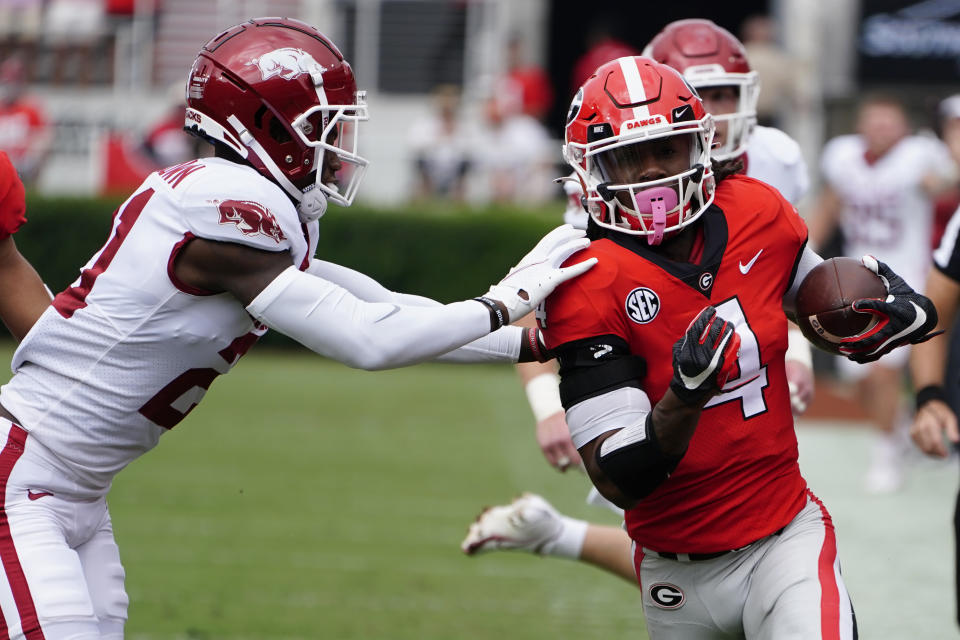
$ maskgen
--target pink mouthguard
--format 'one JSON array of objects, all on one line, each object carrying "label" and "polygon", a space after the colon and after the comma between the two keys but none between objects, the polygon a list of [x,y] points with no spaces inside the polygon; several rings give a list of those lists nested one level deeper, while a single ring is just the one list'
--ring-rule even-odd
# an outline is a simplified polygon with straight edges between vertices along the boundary
[{"label": "pink mouthguard", "polygon": [[637,209],[641,214],[652,215],[654,233],[648,236],[648,245],[658,245],[662,241],[666,224],[666,212],[675,208],[678,203],[678,196],[672,188],[660,186],[643,190],[637,193],[635,197]]}]

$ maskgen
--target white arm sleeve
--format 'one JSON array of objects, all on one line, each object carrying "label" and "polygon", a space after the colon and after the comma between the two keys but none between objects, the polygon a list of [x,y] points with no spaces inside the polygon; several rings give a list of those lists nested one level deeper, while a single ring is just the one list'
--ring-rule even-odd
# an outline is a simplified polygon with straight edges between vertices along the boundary
[{"label": "white arm sleeve", "polygon": [[800,285],[806,276],[814,267],[823,262],[823,258],[807,245],[804,250],[798,262],[798,266],[792,282],[788,284],[788,288],[783,298],[783,307],[786,312],[792,316],[795,312],[796,295]]},{"label": "white arm sleeve", "polygon": [[566,411],[566,419],[573,444],[578,449],[606,432],[644,424],[652,408],[649,399],[644,391],[636,387],[624,387],[581,401]]},{"label": "white arm sleeve", "polygon": [[[414,307],[443,307],[442,303],[427,297],[391,291],[372,278],[355,270],[326,261],[312,260],[305,272],[329,281],[342,287],[361,300],[368,302],[381,302]],[[523,330],[518,327],[507,326],[486,335],[461,347],[435,358],[438,362],[453,363],[518,362]]]},{"label": "white arm sleeve", "polygon": [[483,303],[466,301],[432,307],[421,307],[379,302],[364,302],[339,285],[298,270],[292,265],[275,278],[246,308],[250,315],[262,323],[291,337],[317,353],[332,358],[352,367],[370,370],[393,368],[410,365],[433,358],[490,333],[490,315]]},{"label": "white arm sleeve", "polygon": [[385,302],[415,306],[442,306],[442,304],[430,298],[411,294],[407,294],[391,291],[369,276],[349,268],[329,262],[313,259],[305,271],[313,275],[328,280],[346,289],[362,300],[369,302]]}]

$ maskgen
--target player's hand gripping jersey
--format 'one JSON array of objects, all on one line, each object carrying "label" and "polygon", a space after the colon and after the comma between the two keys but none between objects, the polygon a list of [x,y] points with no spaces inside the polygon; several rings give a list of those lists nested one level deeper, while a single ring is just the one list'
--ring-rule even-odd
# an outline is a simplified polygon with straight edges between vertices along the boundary
[{"label": "player's hand gripping jersey", "polygon": [[28,427],[32,436],[64,461],[84,488],[106,490],[114,473],[157,443],[161,434],[173,427],[192,410],[217,376],[227,372],[266,329],[254,322],[238,299],[227,293],[213,295],[179,283],[172,269],[180,249],[193,237],[241,244],[267,251],[289,251],[294,264],[304,269],[316,248],[318,223],[301,224],[293,205],[281,189],[249,167],[224,160],[209,158],[191,161],[153,174],[115,213],[108,242],[82,270],[79,279],[59,295],[22,342],[13,359],[14,378],[2,388],[3,405]]},{"label": "player's hand gripping jersey", "polygon": [[[673,262],[648,249],[646,240],[612,232],[576,257],[599,256],[599,264],[580,279],[560,285],[547,301],[540,319],[548,347],[557,353],[561,363],[561,390],[568,412],[572,404],[624,386],[639,386],[655,405],[667,389],[673,374],[671,348],[693,319],[708,303],[714,305],[722,317],[735,323],[741,340],[737,373],[707,405],[685,455],[670,478],[625,514],[629,533],[641,545],[655,550],[706,553],[738,548],[778,530],[789,522],[805,503],[805,482],[800,474],[784,362],[787,345],[787,321],[782,305],[807,237],[806,227],[793,208],[776,190],[757,180],[740,176],[724,179],[717,188],[714,204],[703,214],[704,246],[697,264]],[[615,375],[618,360],[625,363],[633,355],[643,360],[643,373]],[[580,448],[600,433],[573,433],[574,444]],[[580,375],[597,366],[608,367],[604,375]],[[634,357],[621,371],[639,371]]]}]

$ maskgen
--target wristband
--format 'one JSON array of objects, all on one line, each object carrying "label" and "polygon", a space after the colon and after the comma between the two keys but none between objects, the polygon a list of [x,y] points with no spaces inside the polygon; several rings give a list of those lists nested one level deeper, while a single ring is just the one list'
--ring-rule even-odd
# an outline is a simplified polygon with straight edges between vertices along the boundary
[{"label": "wristband", "polygon": [[813,368],[811,348],[809,343],[797,327],[790,326],[788,333],[788,347],[785,354],[785,360],[792,360],[803,364],[811,369]]},{"label": "wristband", "polygon": [[491,331],[494,331],[502,327],[507,324],[506,319],[506,314],[504,308],[498,302],[486,297],[481,296],[473,299],[487,306],[490,314],[491,326]]},{"label": "wristband", "polygon": [[916,391],[915,396],[915,409],[918,411],[924,405],[932,400],[938,400],[947,403],[947,398],[943,386],[935,384],[930,384]]},{"label": "wristband", "polygon": [[533,357],[537,362],[544,363],[553,358],[548,354],[542,341],[542,335],[538,328],[527,328],[525,332],[525,340]]},{"label": "wristband", "polygon": [[561,402],[559,390],[559,377],[554,373],[544,373],[534,377],[526,383],[525,390],[530,406],[536,421],[539,422],[555,414],[564,410]]}]

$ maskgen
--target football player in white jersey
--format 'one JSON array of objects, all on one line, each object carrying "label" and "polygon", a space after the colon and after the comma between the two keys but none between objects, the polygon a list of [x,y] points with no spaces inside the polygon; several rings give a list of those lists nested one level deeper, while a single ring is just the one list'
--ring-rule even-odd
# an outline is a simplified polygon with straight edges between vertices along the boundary
[{"label": "football player in white jersey", "polygon": [[[882,255],[889,265],[908,282],[924,282],[930,263],[934,197],[949,185],[956,169],[945,145],[936,138],[911,134],[909,120],[902,104],[891,96],[875,95],[864,100],[858,110],[856,134],[843,135],[830,140],[822,151],[821,164],[825,184],[810,219],[810,242],[815,250],[828,240],[837,225],[842,228],[844,240],[843,254],[849,256]],[[873,494],[895,491],[902,483],[904,453],[908,447],[907,434],[910,416],[902,391],[904,371],[910,351],[903,349],[888,355],[867,367],[858,367],[842,358],[837,360],[840,373],[855,382],[858,400],[878,430],[871,463],[864,480],[865,489]]]},{"label": "football player in white jersey", "polygon": [[[707,110],[714,116],[716,130],[712,155],[718,161],[743,160],[743,173],[773,185],[794,205],[806,194],[809,187],[807,168],[798,144],[786,134],[778,129],[756,125],[756,106],[759,90],[757,73],[751,70],[743,45],[731,34],[711,21],[702,19],[685,19],[670,23],[647,45],[643,54],[681,71],[700,95]],[[569,437],[557,387],[556,364],[521,363],[516,367],[535,418],[537,441],[547,462],[561,471],[579,465],[579,456]],[[792,405],[797,415],[804,412],[812,399],[814,386],[810,346],[796,327],[791,327],[787,363]],[[589,216],[581,203],[582,189],[576,178],[568,177],[563,182],[567,203],[564,222],[586,229]],[[527,318],[523,323],[533,327],[533,318]]]},{"label": "football player in white jersey", "polygon": [[551,232],[500,282],[479,298],[445,305],[421,297],[391,292],[363,274],[314,259],[319,219],[329,202],[350,205],[367,162],[357,151],[357,126],[366,119],[365,98],[337,47],[313,27],[295,20],[265,17],[226,30],[203,46],[187,78],[186,129],[214,144],[217,157],[194,160],[153,173],[116,212],[108,240],[70,287],[56,296],[23,339],[13,358],[14,377],[0,389],[0,481],[3,490],[0,517],[0,610],[4,637],[60,639],[122,638],[127,609],[124,576],[105,498],[115,474],[150,448],[191,411],[217,376],[227,372],[268,328],[278,329],[316,352],[357,368],[381,369],[435,359],[464,362],[510,361],[542,355],[537,333],[506,325],[527,313],[559,283],[586,270],[559,267],[566,258],[588,244],[583,232],[564,225]]},{"label": "football player in white jersey", "polygon": [[[757,74],[751,70],[743,45],[732,34],[707,19],[686,19],[669,23],[646,47],[643,54],[682,71],[688,82],[696,89],[716,123],[715,147],[711,153],[719,162],[742,160],[744,173],[776,187],[790,202],[797,203],[809,189],[807,168],[798,144],[781,130],[756,125],[756,103],[759,90]],[[620,527],[607,526],[566,518],[539,496],[526,493],[511,504],[485,510],[471,526],[461,548],[468,554],[504,549],[516,549],[580,560],[607,570],[636,585],[629,535]],[[537,423],[537,438],[546,459],[561,471],[581,463],[570,437],[560,399],[555,364],[533,362],[516,365]],[[791,327],[786,362],[793,414],[802,414],[811,401],[814,387],[810,345],[796,327]],[[563,185],[569,201],[563,220],[585,229],[589,217],[582,204],[580,182],[567,179]],[[617,509],[592,490],[588,502]]]}]

